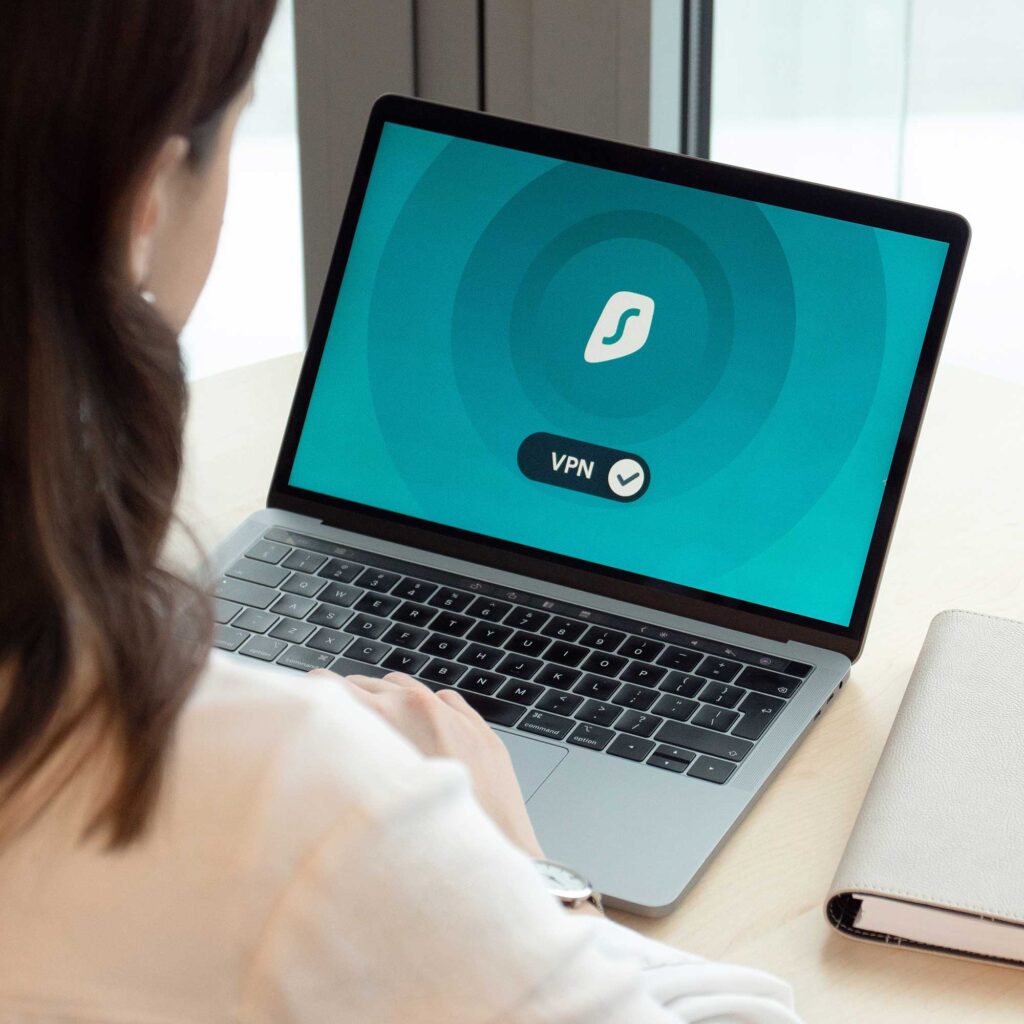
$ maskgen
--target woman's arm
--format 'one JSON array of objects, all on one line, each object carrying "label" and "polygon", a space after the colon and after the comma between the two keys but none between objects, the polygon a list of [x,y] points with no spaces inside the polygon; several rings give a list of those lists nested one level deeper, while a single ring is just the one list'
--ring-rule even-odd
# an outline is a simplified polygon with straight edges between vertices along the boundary
[{"label": "woman's arm", "polygon": [[[254,943],[240,1008],[240,1018],[252,1024],[274,1021],[436,1024],[492,1024],[521,1021],[536,1024],[659,1024],[708,1021],[753,1024],[794,1024],[789,987],[759,971],[708,963],[653,942],[587,911],[566,912],[547,892],[530,861],[480,808],[480,786],[464,766],[447,759],[421,758],[388,730],[381,719],[352,704],[347,726],[388,750],[385,760],[402,779],[388,781],[386,798],[349,811],[306,854]],[[440,714],[419,694],[409,706],[426,706],[429,714]]]}]

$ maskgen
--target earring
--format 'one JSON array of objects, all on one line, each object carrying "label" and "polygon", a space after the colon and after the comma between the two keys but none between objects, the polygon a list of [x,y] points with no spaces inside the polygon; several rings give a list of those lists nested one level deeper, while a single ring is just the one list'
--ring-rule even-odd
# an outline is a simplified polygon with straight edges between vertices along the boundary
[{"label": "earring", "polygon": [[142,299],[150,305],[154,305],[156,301],[156,298],[152,291],[146,290],[140,290],[139,294]]}]

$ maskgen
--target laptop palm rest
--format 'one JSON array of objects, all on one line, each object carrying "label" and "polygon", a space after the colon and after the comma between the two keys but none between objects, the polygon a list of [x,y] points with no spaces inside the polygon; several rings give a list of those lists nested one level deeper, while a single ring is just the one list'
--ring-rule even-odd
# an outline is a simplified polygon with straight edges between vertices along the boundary
[{"label": "laptop palm rest", "polygon": [[528,801],[567,754],[568,750],[543,741],[500,731],[498,733],[510,753],[515,771],[524,799]]}]

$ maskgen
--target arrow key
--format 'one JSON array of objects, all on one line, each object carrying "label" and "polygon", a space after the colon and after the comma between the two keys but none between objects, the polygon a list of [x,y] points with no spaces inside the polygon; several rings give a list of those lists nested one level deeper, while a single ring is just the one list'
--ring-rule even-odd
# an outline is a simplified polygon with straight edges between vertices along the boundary
[{"label": "arrow key", "polygon": [[708,756],[701,756],[691,765],[687,774],[692,777],[719,784],[726,782],[737,766],[729,762]]}]

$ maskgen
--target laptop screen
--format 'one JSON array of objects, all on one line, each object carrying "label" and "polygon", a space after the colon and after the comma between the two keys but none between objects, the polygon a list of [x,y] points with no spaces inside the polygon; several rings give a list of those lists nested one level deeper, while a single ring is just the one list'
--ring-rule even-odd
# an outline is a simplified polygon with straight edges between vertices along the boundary
[{"label": "laptop screen", "polygon": [[288,482],[292,487],[841,627],[849,624],[947,251],[948,243],[390,123],[384,125]]}]

